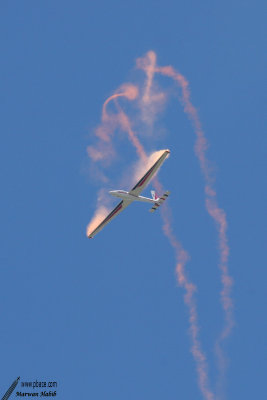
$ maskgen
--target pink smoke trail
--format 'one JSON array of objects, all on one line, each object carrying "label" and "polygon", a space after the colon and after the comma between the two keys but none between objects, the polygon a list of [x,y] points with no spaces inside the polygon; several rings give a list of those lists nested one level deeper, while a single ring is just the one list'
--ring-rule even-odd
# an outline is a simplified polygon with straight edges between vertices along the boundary
[{"label": "pink smoke trail", "polygon": [[[171,66],[161,67],[156,66],[156,54],[152,51],[147,53],[146,57],[137,60],[137,66],[146,72],[147,78],[143,93],[141,105],[143,113],[151,112],[152,108],[146,108],[156,102],[165,102],[165,96],[162,92],[159,96],[153,96],[153,79],[156,72],[174,79],[182,89],[182,101],[185,111],[191,120],[197,137],[195,149],[205,179],[206,207],[217,226],[219,235],[220,263],[222,285],[221,298],[225,316],[225,324],[216,345],[216,350],[222,374],[225,369],[224,356],[221,347],[221,342],[230,335],[233,325],[233,307],[231,296],[232,279],[229,275],[228,266],[229,248],[228,248],[226,232],[227,225],[224,211],[218,207],[216,193],[212,186],[212,182],[206,156],[207,142],[199,120],[197,112],[190,100],[190,94],[187,81],[180,73],[174,70]],[[128,133],[129,140],[136,149],[138,155],[144,162],[148,159],[146,153],[136,134],[132,129],[130,119],[122,109],[118,102],[119,97],[124,97],[130,101],[138,99],[138,88],[131,84],[125,84],[114,94],[105,101],[102,112],[102,123],[96,131],[96,135],[99,139],[99,143],[95,148],[89,147],[87,152],[93,161],[103,160],[108,161],[114,157],[114,151],[112,145],[112,138],[114,131],[118,128]],[[192,343],[191,351],[196,362],[199,387],[205,399],[214,400],[214,395],[209,388],[207,362],[200,344],[197,312],[194,297],[195,286],[190,282],[185,273],[185,267],[188,257],[180,242],[176,239],[172,231],[170,210],[166,206],[163,212],[163,231],[168,238],[175,251],[177,261],[176,270],[178,283],[185,289],[184,301],[189,310],[190,332]],[[115,102],[117,113],[113,114],[107,112],[107,106],[111,101]],[[156,190],[161,191],[160,182],[156,181]]]},{"label": "pink smoke trail", "polygon": [[[208,367],[206,357],[202,349],[202,346],[199,337],[199,331],[198,316],[194,294],[196,290],[196,286],[190,281],[185,272],[185,267],[189,257],[187,253],[183,248],[180,242],[175,237],[171,224],[172,219],[170,210],[165,203],[161,213],[163,220],[163,230],[168,239],[175,251],[177,263],[176,266],[176,272],[178,283],[185,291],[184,300],[189,312],[189,317],[191,341],[192,341],[191,350],[193,356],[196,363],[196,367],[197,371],[199,388],[206,400],[213,400],[215,397],[209,386]],[[156,178],[155,186],[157,191],[161,193],[164,192],[160,183]]]},{"label": "pink smoke trail", "polygon": [[101,161],[106,163],[106,164],[110,163],[115,156],[115,151],[112,145],[112,138],[115,130],[120,127],[123,127],[126,122],[123,113],[108,113],[107,108],[108,104],[113,100],[117,100],[120,96],[132,101],[136,99],[138,95],[138,88],[134,85],[128,83],[121,86],[116,93],[111,96],[104,102],[102,110],[101,124],[97,128],[94,133],[99,140],[95,146],[87,146],[87,152],[89,156],[93,162]]},{"label": "pink smoke trail", "polygon": [[[174,236],[171,224],[171,212],[165,207],[162,212],[163,220],[163,231],[175,251],[177,263],[176,268],[176,272],[179,285],[185,289],[185,293],[184,300],[189,310],[189,316],[190,332],[192,343],[191,351],[195,360],[198,377],[198,381],[201,392],[206,400],[214,400],[214,395],[209,388],[208,370],[206,358],[202,349],[199,337],[198,316],[195,301],[193,295],[196,289],[196,287],[188,278],[185,273],[185,266],[188,259],[187,253],[183,248],[181,243]],[[132,129],[129,117],[122,111],[121,107],[117,105],[119,112],[119,118],[122,122],[121,127],[127,131],[131,142],[135,147],[138,155],[145,163],[147,160],[147,156],[142,145]],[[162,186],[157,178],[155,184],[155,185],[158,192],[163,192]],[[149,84],[152,84],[152,74],[148,78]],[[144,92],[147,94],[147,101],[149,101],[149,89]]]},{"label": "pink smoke trail", "polygon": [[[138,87],[128,83],[121,86],[116,93],[105,100],[102,109],[101,123],[95,131],[95,134],[98,139],[98,143],[94,146],[87,146],[87,152],[93,163],[100,162],[106,165],[110,164],[115,155],[115,151],[112,142],[112,138],[115,130],[118,128],[129,130],[129,133],[132,139],[133,144],[138,147],[140,156],[144,155],[144,150],[142,146],[135,142],[135,137],[134,133],[128,126],[129,124],[127,116],[123,112],[116,101],[119,97],[123,97],[129,100],[134,100],[138,95]],[[108,214],[110,210],[108,198],[100,191],[101,195],[98,198],[96,210],[91,220],[87,226],[87,236]],[[107,106],[111,101],[115,101],[120,113],[107,113]],[[102,171],[94,170],[94,175],[98,177],[103,182],[108,182],[108,178],[104,175]],[[103,206],[103,202],[106,202],[105,206]]]},{"label": "pink smoke trail", "polygon": [[199,161],[205,180],[206,207],[208,212],[214,220],[218,230],[220,258],[219,267],[221,271],[221,275],[222,289],[220,293],[221,301],[224,312],[224,325],[222,330],[216,343],[215,350],[217,355],[220,372],[220,379],[222,380],[225,373],[226,365],[225,358],[221,346],[222,343],[230,334],[234,325],[233,308],[233,302],[231,296],[233,281],[229,273],[228,263],[229,255],[229,249],[227,236],[226,232],[227,228],[226,213],[218,205],[216,192],[212,186],[212,180],[206,155],[207,145],[207,141],[199,119],[197,111],[190,99],[189,83],[182,74],[178,72],[171,66],[166,66],[162,67],[156,66],[156,55],[152,50],[143,58],[137,60],[137,66],[145,71],[147,76],[146,93],[151,90],[152,82],[154,73],[158,73],[171,78],[179,85],[182,91],[182,103],[184,107],[184,111],[192,122],[196,136],[195,152]]}]

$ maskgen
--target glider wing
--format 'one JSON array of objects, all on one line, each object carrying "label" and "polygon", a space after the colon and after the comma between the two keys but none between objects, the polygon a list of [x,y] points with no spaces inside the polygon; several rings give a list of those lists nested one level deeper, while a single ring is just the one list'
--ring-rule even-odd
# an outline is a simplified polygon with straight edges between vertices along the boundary
[{"label": "glider wing", "polygon": [[148,184],[160,167],[163,163],[166,158],[169,154],[170,152],[169,150],[165,150],[164,152],[154,164],[130,191],[129,194],[136,196],[140,196],[139,195],[144,189]]},{"label": "glider wing", "polygon": [[103,229],[105,225],[106,225],[114,218],[124,210],[128,205],[132,203],[132,201],[130,201],[122,200],[107,216],[92,232],[88,234],[88,238],[93,238],[97,233]]}]

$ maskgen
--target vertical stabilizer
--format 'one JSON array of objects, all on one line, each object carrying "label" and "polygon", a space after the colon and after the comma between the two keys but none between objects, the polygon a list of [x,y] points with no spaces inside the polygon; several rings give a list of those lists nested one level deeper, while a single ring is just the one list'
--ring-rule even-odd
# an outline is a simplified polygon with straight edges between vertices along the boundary
[{"label": "vertical stabilizer", "polygon": [[157,196],[155,191],[153,190],[151,190],[152,199],[156,201],[157,200]]}]

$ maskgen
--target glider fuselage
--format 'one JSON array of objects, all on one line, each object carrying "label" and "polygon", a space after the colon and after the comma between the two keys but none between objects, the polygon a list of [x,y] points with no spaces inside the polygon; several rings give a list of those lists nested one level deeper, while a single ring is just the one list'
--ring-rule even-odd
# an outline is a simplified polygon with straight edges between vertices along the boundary
[{"label": "glider fuselage", "polygon": [[141,201],[155,204],[155,200],[142,196],[137,196],[133,195],[126,191],[120,190],[115,190],[113,191],[109,191],[110,194],[116,197],[120,198],[124,200],[135,201]]}]

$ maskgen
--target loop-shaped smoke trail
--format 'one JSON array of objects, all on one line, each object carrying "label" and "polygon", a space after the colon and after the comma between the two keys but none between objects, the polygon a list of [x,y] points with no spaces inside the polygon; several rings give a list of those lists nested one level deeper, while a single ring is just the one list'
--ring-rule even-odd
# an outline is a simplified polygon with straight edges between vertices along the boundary
[{"label": "loop-shaped smoke trail", "polygon": [[[102,120],[100,126],[96,129],[95,134],[98,139],[96,146],[88,146],[87,152],[93,162],[101,162],[110,163],[116,155],[112,141],[116,129],[127,132],[129,140],[136,150],[138,157],[145,165],[148,160],[147,154],[137,135],[132,128],[132,124],[129,117],[123,110],[118,100],[124,98],[130,101],[137,101],[140,109],[143,121],[151,121],[155,116],[156,110],[167,100],[164,92],[157,94],[153,91],[154,77],[156,73],[169,77],[175,81],[181,89],[182,93],[181,101],[185,112],[191,121],[196,135],[195,152],[200,164],[201,169],[205,180],[206,209],[215,222],[217,227],[219,240],[220,265],[222,288],[220,295],[224,313],[224,325],[215,346],[220,374],[219,379],[221,385],[226,367],[225,357],[222,348],[222,343],[230,334],[234,325],[233,310],[233,305],[231,297],[232,281],[228,269],[229,247],[226,233],[227,225],[225,212],[218,207],[217,194],[214,188],[206,155],[207,141],[200,122],[197,111],[191,102],[190,97],[189,84],[185,78],[171,66],[158,67],[156,63],[157,59],[155,52],[149,51],[144,58],[137,59],[137,67],[143,70],[146,74],[146,81],[141,90],[136,86],[129,83],[123,85],[111,96],[104,102],[102,112]],[[214,400],[215,396],[210,387],[207,361],[200,342],[199,333],[198,316],[195,297],[196,286],[190,281],[185,271],[186,264],[189,256],[173,233],[171,212],[166,204],[162,207],[163,231],[175,251],[176,259],[176,272],[178,284],[185,290],[184,301],[189,311],[189,329],[191,340],[191,351],[196,364],[199,388],[205,400]],[[102,219],[108,211],[99,205],[90,226],[97,220]],[[112,100],[115,105],[116,113],[107,112],[107,106]],[[162,192],[162,186],[156,177],[155,185],[158,192]]]}]

